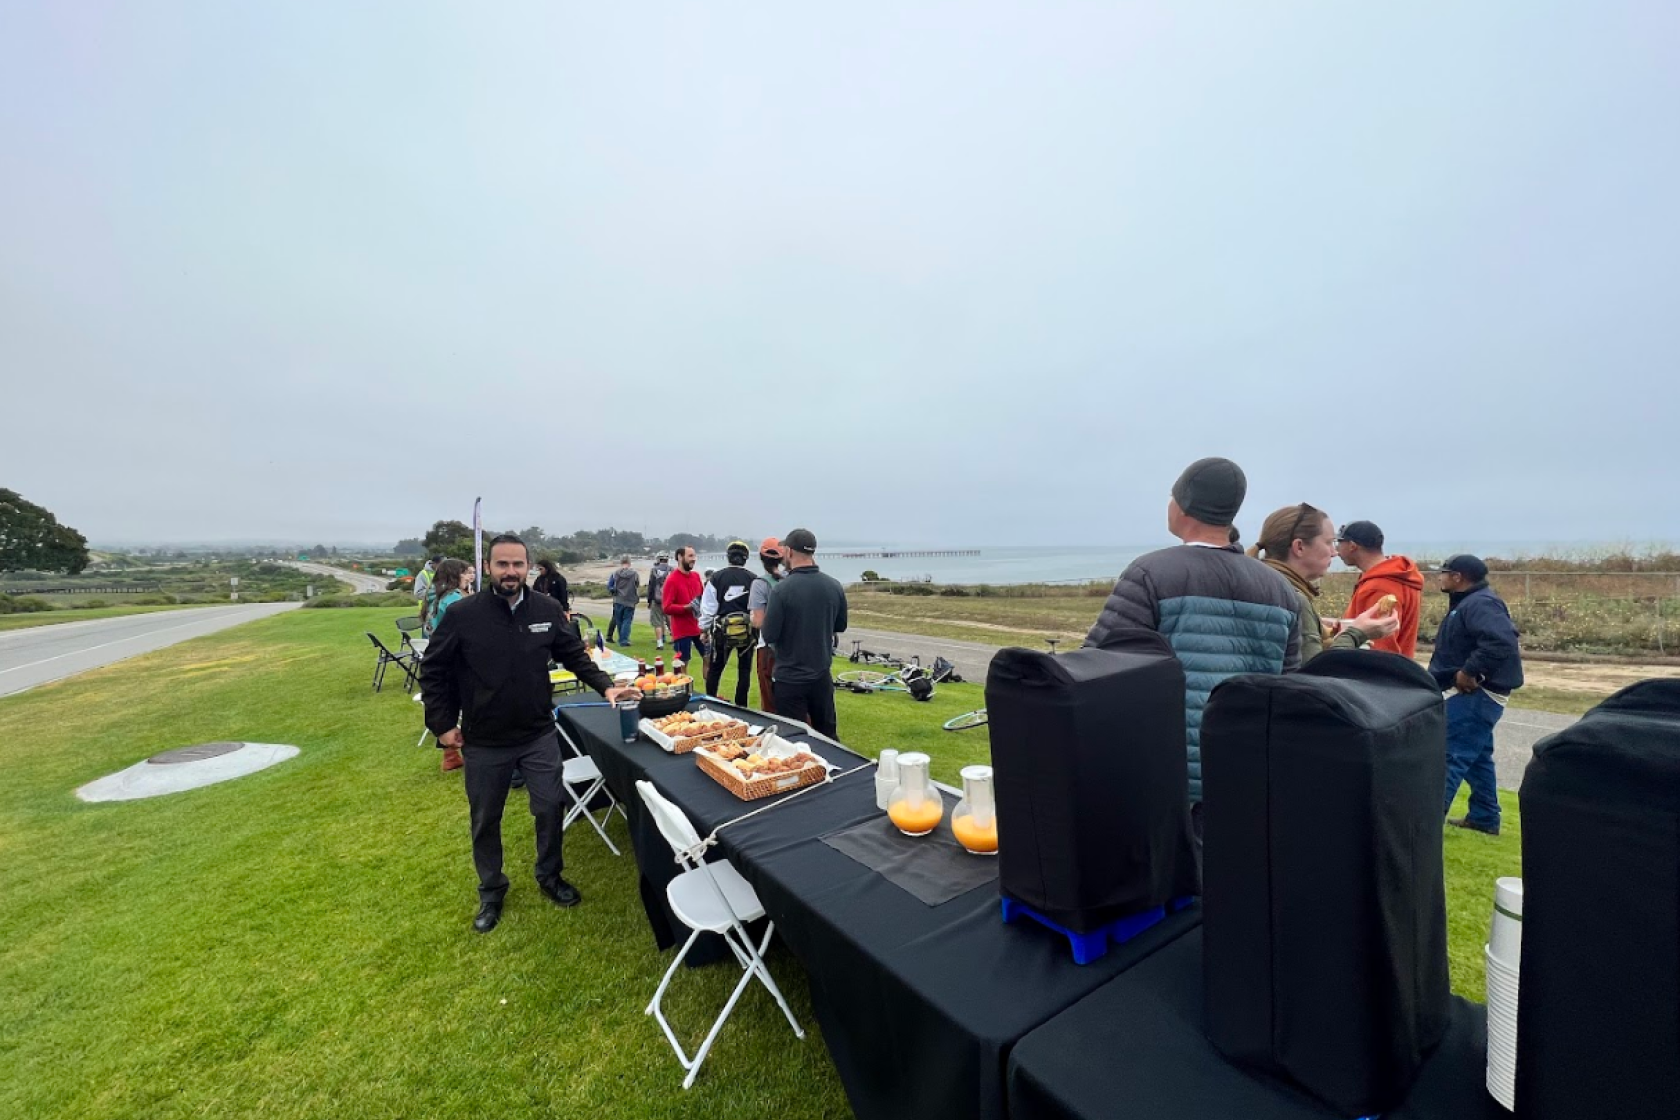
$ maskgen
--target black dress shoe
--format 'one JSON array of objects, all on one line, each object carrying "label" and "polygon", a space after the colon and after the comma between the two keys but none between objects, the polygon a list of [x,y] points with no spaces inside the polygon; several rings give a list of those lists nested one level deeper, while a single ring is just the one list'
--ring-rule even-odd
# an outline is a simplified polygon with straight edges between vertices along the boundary
[{"label": "black dress shoe", "polygon": [[539,884],[541,891],[557,905],[564,908],[576,907],[581,901],[581,893],[571,884],[562,878],[557,880],[552,884]]},{"label": "black dress shoe", "polygon": [[1499,836],[1499,825],[1488,826],[1471,822],[1468,818],[1448,819],[1447,824],[1452,827],[1480,832],[1492,836]]},{"label": "black dress shoe", "polygon": [[473,922],[473,928],[480,933],[488,933],[496,927],[500,920],[502,908],[500,903],[485,902],[481,906]]}]

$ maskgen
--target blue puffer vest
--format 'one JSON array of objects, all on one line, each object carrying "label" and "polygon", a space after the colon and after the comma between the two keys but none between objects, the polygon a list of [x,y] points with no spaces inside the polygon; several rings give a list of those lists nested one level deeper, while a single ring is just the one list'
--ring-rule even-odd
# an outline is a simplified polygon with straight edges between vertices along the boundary
[{"label": "blue puffer vest", "polygon": [[1278,673],[1299,668],[1298,597],[1287,581],[1264,564],[1232,549],[1181,546],[1153,552],[1133,562],[1121,576],[1084,644],[1100,647],[1119,631],[1132,627],[1153,630],[1165,636],[1185,669],[1188,776],[1191,802],[1202,800],[1200,734],[1203,711],[1215,685],[1240,673]]}]

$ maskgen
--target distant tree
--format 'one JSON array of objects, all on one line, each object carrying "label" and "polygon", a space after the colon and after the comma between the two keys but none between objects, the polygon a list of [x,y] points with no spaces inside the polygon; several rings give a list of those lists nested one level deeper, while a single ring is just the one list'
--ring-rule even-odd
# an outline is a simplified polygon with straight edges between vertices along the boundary
[{"label": "distant tree", "polygon": [[[423,540],[425,555],[436,555],[465,560],[470,563],[473,559],[473,534],[470,527],[457,520],[439,521],[434,524]],[[486,532],[485,536],[488,540],[493,534]]]},{"label": "distant tree", "polygon": [[0,489],[0,571],[37,570],[78,574],[90,563],[86,539],[80,532],[59,523],[54,515],[44,508],[29,502],[12,490]]},{"label": "distant tree", "polygon": [[417,556],[426,554],[426,549],[420,538],[407,538],[399,540],[392,553],[397,556]]}]

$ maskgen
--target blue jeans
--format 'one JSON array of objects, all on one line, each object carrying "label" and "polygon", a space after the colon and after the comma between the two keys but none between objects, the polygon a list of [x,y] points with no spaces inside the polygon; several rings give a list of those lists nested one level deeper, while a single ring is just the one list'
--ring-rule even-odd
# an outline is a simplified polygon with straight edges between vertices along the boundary
[{"label": "blue jeans", "polygon": [[607,641],[617,641],[621,644],[628,644],[630,640],[631,627],[635,611],[634,605],[627,606],[615,603],[613,607],[613,614],[607,633]]},{"label": "blue jeans", "polygon": [[1496,774],[1493,759],[1494,727],[1503,713],[1503,707],[1483,691],[1456,694],[1446,701],[1447,721],[1445,812],[1450,808],[1462,781],[1469,781],[1470,793],[1467,820],[1474,825],[1494,829],[1500,825],[1501,811],[1497,796]]}]

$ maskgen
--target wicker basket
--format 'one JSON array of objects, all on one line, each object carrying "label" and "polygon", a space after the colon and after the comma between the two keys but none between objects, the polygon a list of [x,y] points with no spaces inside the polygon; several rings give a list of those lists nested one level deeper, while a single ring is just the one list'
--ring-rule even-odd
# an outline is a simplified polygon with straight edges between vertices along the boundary
[{"label": "wicker basket", "polygon": [[640,729],[658,746],[669,753],[684,754],[691,752],[703,743],[747,738],[752,732],[752,728],[744,722],[702,708],[697,714],[701,723],[715,725],[715,733],[702,736],[674,736],[661,731],[651,721],[644,718],[640,724]]},{"label": "wicker basket", "polygon": [[715,757],[704,748],[693,752],[700,769],[741,800],[748,801],[766,798],[789,792],[824,781],[828,773],[826,763],[813,755],[811,763],[798,771],[746,778],[734,766]]}]

